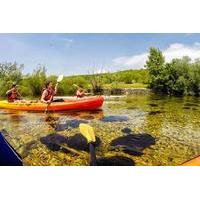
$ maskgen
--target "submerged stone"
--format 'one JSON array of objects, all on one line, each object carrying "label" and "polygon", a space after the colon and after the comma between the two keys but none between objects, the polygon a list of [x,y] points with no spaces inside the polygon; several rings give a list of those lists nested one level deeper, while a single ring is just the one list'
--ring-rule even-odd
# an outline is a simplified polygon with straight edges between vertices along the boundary
[{"label": "submerged stone", "polygon": [[198,107],[200,105],[193,103],[185,103],[184,106],[189,107],[187,106],[194,107],[192,106]]},{"label": "submerged stone", "polygon": [[108,117],[103,117],[105,118],[101,119],[101,121],[106,122],[119,122],[128,121],[129,118],[126,116],[106,116]]},{"label": "submerged stone", "polygon": [[133,110],[138,108],[134,106],[130,106],[126,108],[129,110]]},{"label": "submerged stone", "polygon": [[161,111],[151,111],[147,114],[152,115],[154,115],[159,114],[164,112]]},{"label": "submerged stone", "polygon": [[131,128],[126,127],[121,130],[121,131],[126,134],[130,134],[134,132],[130,129]]},{"label": "submerged stone", "polygon": [[151,103],[147,105],[150,105],[148,106],[154,107],[158,107],[158,104]]},{"label": "submerged stone", "polygon": [[100,166],[134,166],[135,164],[135,162],[131,159],[126,157],[118,156],[114,156],[112,157],[102,157],[97,159],[97,165]]},{"label": "submerged stone", "polygon": [[115,139],[111,141],[110,145],[110,149],[113,150],[121,150],[125,152],[126,153],[133,155],[139,156],[143,154],[143,150],[148,147],[155,144],[155,138],[148,134],[144,133],[142,134],[133,134],[125,136],[120,137]]},{"label": "submerged stone", "polygon": [[[69,137],[60,135],[55,133],[56,134],[51,134],[44,137],[40,138],[41,143],[45,144],[50,150],[54,151],[58,151],[62,148],[63,149],[62,145],[66,144],[69,147],[77,150],[88,151],[89,151],[89,146],[85,137],[80,134],[75,134],[77,135],[71,136]],[[101,142],[99,138],[97,136],[96,139],[95,146],[97,147],[99,146]]]},{"label": "submerged stone", "polygon": [[21,158],[26,158],[24,157],[28,156],[29,152],[37,145],[37,140],[32,140],[34,141],[31,141],[25,144],[24,148],[23,149],[23,150],[20,155],[23,157]]},{"label": "submerged stone", "polygon": [[193,107],[192,110],[198,110],[198,109]]},{"label": "submerged stone", "polygon": [[191,108],[189,107],[184,106],[183,109],[189,110]]}]

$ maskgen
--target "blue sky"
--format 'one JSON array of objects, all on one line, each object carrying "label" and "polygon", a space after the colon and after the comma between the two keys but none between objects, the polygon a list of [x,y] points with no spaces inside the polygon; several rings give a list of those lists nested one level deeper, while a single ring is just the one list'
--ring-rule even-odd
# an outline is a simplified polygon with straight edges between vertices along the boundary
[{"label": "blue sky", "polygon": [[168,61],[175,57],[180,57],[187,55],[194,59],[200,57],[200,34],[121,34],[21,34],[0,34],[0,62],[11,62],[15,61],[19,64],[24,64],[24,73],[32,72],[33,69],[40,65],[46,66],[49,74],[62,74],[66,75],[83,74],[95,72],[101,69],[104,71],[114,71],[128,69],[138,69],[143,67],[148,54],[148,50],[151,46],[159,48],[163,51],[167,61]]}]

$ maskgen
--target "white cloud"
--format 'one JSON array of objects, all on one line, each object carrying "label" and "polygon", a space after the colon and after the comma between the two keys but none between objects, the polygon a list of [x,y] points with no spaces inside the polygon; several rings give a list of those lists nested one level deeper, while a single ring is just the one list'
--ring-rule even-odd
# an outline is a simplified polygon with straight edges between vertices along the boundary
[{"label": "white cloud", "polygon": [[[174,58],[181,58],[184,56],[188,56],[193,60],[200,58],[200,44],[199,42],[195,42],[194,44],[189,46],[179,43],[175,43],[171,44],[168,48],[162,51],[166,61],[167,62],[171,61]],[[112,60],[114,65],[118,68],[128,69],[132,68],[133,69],[139,69],[143,68],[148,57],[148,52],[144,52],[144,53],[127,57],[119,57]]]}]

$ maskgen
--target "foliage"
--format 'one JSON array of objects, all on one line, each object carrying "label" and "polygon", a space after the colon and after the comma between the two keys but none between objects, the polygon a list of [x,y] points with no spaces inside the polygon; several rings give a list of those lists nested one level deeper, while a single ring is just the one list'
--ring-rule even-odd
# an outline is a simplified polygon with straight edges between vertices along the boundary
[{"label": "foliage", "polygon": [[13,82],[16,82],[14,83],[19,84],[21,82],[22,78],[22,73],[23,65],[19,65],[15,62],[13,63],[0,63],[0,94],[1,96],[5,96],[6,91],[11,87]]},{"label": "foliage", "polygon": [[186,56],[180,59],[173,59],[171,62],[167,63],[164,62],[164,58],[161,51],[157,49],[151,47],[150,52],[148,59],[146,63],[146,66],[149,72],[149,87],[153,89],[154,91],[163,93],[171,95],[200,95],[200,61],[196,60],[195,62],[191,62],[190,58]]},{"label": "foliage", "polygon": [[45,84],[47,80],[46,74],[46,70],[45,67],[41,67],[41,66],[34,70],[32,74],[28,74],[23,80],[22,86],[24,86],[23,90],[28,92],[28,95],[35,96],[40,96],[43,88],[44,88]]}]

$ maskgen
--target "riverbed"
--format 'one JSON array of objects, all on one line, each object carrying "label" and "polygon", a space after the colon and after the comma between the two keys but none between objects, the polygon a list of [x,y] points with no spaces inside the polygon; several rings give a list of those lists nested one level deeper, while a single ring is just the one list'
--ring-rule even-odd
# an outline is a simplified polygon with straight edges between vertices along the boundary
[{"label": "riverbed", "polygon": [[[98,157],[122,156],[132,159],[137,166],[173,166],[180,165],[184,162],[200,154],[200,98],[196,97],[176,97],[158,96],[151,94],[147,95],[133,96],[128,97],[124,96],[118,96],[105,99],[102,110],[96,111],[72,112],[54,112],[47,114],[43,113],[25,112],[21,112],[12,110],[0,109],[0,129],[4,129],[7,131],[6,138],[22,157],[24,165],[33,166],[84,166],[89,164],[89,154],[84,151],[66,152],[61,149],[51,148],[43,142],[43,138],[53,134],[65,137],[72,137],[79,133],[79,123],[86,123],[94,127],[95,135],[100,139],[101,143],[96,149],[96,153]],[[116,151],[110,150],[110,145],[111,141],[119,137],[127,135],[123,130],[131,130],[131,134],[148,134],[155,138],[155,144],[145,148],[142,155],[137,156],[126,153],[123,151]]]}]

